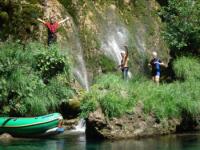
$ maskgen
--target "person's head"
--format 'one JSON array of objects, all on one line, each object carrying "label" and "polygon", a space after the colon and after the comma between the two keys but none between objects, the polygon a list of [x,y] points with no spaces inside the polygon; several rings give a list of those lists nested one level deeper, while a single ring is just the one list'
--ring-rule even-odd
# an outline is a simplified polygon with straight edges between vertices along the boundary
[{"label": "person's head", "polygon": [[153,51],[152,54],[153,58],[157,58],[157,52]]},{"label": "person's head", "polygon": [[121,55],[122,57],[125,56],[125,51],[121,51]]},{"label": "person's head", "polygon": [[54,21],[56,21],[54,16],[51,16],[50,19],[50,23],[52,23],[52,24],[56,22]]}]

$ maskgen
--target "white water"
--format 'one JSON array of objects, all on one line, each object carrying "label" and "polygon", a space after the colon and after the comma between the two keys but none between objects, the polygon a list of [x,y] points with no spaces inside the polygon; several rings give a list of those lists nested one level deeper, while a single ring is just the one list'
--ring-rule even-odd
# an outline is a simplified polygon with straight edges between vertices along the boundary
[{"label": "white water", "polygon": [[68,43],[71,43],[71,52],[74,65],[73,71],[74,75],[79,83],[80,83],[80,85],[88,91],[89,89],[89,84],[88,80],[87,71],[83,57],[83,52],[81,43],[79,37],[77,28],[73,22],[72,25],[72,31],[70,35],[70,40],[72,40]]},{"label": "white water", "polygon": [[[106,28],[103,28],[104,31],[101,34],[100,40],[101,42],[101,49],[106,56],[107,56],[116,62],[117,66],[120,64],[121,64],[121,51],[125,51],[125,46],[128,46],[129,36],[129,32],[123,24],[118,20],[118,16],[111,10],[113,12],[107,12],[112,14],[113,15],[108,15],[110,20],[105,20],[104,23]],[[132,76],[130,70],[128,73],[129,78]]]},{"label": "white water", "polygon": [[75,129],[71,130],[73,132],[84,133],[86,129],[86,123],[84,119],[80,119],[78,123],[75,127]]},{"label": "white water", "polygon": [[84,60],[82,54],[77,54],[77,56],[73,59],[75,59],[77,63],[75,68],[73,70],[74,74],[81,85],[88,91],[89,89],[89,85],[87,75],[87,71],[86,69]]},{"label": "white water", "polygon": [[121,56],[120,51],[125,50],[124,47],[125,46],[127,45],[128,41],[128,34],[127,29],[121,26],[112,26],[111,29],[107,29],[109,30],[105,36],[104,34],[104,36],[101,43],[101,49],[104,53],[106,55],[111,58],[118,64],[120,64],[121,60]]}]

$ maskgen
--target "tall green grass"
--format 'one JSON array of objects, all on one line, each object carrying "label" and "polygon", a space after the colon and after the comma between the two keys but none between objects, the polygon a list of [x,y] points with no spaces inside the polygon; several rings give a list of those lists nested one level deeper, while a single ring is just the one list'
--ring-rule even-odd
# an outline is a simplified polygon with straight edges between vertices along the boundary
[{"label": "tall green grass", "polygon": [[54,46],[50,48],[46,48],[44,45],[37,43],[32,43],[28,44],[25,48],[19,44],[15,43],[6,43],[0,46],[0,110],[1,114],[5,115],[18,116],[28,116],[45,114],[56,111],[59,105],[64,101],[66,101],[73,96],[74,92],[69,85],[71,76],[70,75],[70,64],[69,60],[67,56],[60,53],[58,47]]},{"label": "tall green grass", "polygon": [[[114,117],[118,117],[125,113],[126,112],[130,111],[131,107],[133,103],[134,100],[128,92],[129,91],[129,87],[126,82],[123,81],[119,76],[111,74],[107,74],[102,76],[96,80],[96,84],[91,88],[90,92],[86,93],[86,95],[82,98],[84,99],[81,103],[81,107],[82,113],[80,114],[84,117],[88,117],[86,116],[92,111],[93,111],[100,106],[103,112],[106,116],[110,118]],[[90,108],[91,111],[88,111],[87,107],[90,103],[90,107],[94,106],[94,108]],[[94,104],[96,105],[92,105],[93,104]]]},{"label": "tall green grass", "polygon": [[177,76],[177,77],[181,78],[185,80],[200,80],[200,68],[199,63],[200,65],[200,60],[197,58],[192,58],[191,56],[189,57],[184,56],[180,58],[176,61],[175,60],[174,67],[175,72]]},{"label": "tall green grass", "polygon": [[181,118],[184,112],[192,116],[196,116],[200,114],[200,83],[199,76],[200,64],[198,60],[194,58],[188,57],[181,57],[174,62],[174,67],[178,77],[185,79],[183,80],[175,81],[169,84],[160,84],[159,86],[151,81],[146,79],[143,77],[136,77],[131,80],[127,82],[122,80],[119,76],[111,74],[104,75],[98,79],[92,89],[84,98],[81,105],[82,109],[82,114],[85,114],[86,117],[89,112],[85,113],[87,109],[86,106],[90,101],[91,96],[92,100],[95,104],[95,108],[89,110],[93,111],[100,106],[104,114],[110,118],[115,117],[119,117],[127,112],[133,111],[137,104],[138,103],[143,103],[144,108],[143,109],[145,114],[154,114],[158,119],[169,118]]}]

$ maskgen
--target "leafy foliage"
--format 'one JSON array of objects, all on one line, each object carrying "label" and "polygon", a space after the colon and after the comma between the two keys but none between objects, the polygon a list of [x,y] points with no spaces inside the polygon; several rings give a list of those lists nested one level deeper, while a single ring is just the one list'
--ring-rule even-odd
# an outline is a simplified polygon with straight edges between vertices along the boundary
[{"label": "leafy foliage", "polygon": [[161,15],[166,23],[166,28],[164,32],[164,36],[165,38],[168,42],[171,48],[175,50],[185,50],[194,51],[199,49],[200,39],[200,20],[199,15],[200,17],[200,10],[199,12],[200,6],[200,1],[196,0],[169,0],[167,6],[163,7],[162,12],[161,10]]},{"label": "leafy foliage", "polygon": [[45,80],[45,78],[50,78],[58,74],[59,73],[64,71],[65,64],[64,59],[66,58],[62,57],[58,57],[60,56],[56,53],[58,52],[48,52],[47,56],[45,53],[38,55],[36,59],[37,59],[37,62],[36,69],[40,71],[42,75],[42,76]]},{"label": "leafy foliage", "polygon": [[[20,44],[14,43],[4,43],[0,48],[0,100],[0,110],[4,115],[21,116],[36,115],[45,114],[56,110],[62,101],[66,101],[73,96],[73,92],[69,86],[70,79],[69,72],[69,63],[67,58],[63,55],[59,54],[58,49],[51,50],[51,51],[45,48],[44,45],[31,43],[24,49]],[[39,65],[40,68],[38,68],[38,63]]]}]

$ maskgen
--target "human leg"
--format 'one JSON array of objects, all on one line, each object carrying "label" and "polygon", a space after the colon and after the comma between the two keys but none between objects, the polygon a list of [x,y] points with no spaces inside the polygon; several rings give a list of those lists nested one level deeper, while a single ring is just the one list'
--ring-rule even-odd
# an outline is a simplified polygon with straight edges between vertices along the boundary
[{"label": "human leg", "polygon": [[124,79],[127,80],[128,80],[128,67],[125,67],[124,70]]},{"label": "human leg", "polygon": [[156,72],[155,81],[159,86],[160,76],[160,72]]},{"label": "human leg", "polygon": [[155,76],[152,76],[152,81],[156,82],[155,81]]},{"label": "human leg", "polygon": [[155,76],[155,82],[159,85],[160,76]]},{"label": "human leg", "polygon": [[54,34],[49,34],[48,37],[48,46],[50,46],[52,44],[56,43],[57,39],[57,36]]}]

